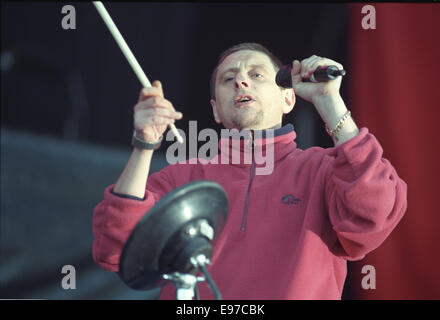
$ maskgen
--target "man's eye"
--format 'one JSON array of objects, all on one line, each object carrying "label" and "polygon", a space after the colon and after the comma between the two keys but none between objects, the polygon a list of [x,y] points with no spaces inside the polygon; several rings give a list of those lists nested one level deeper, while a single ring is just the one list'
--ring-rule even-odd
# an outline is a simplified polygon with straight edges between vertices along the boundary
[{"label": "man's eye", "polygon": [[228,82],[233,80],[235,78],[231,77],[226,77],[224,80],[224,82]]},{"label": "man's eye", "polygon": [[255,78],[261,78],[264,76],[262,74],[256,73],[252,76]]}]

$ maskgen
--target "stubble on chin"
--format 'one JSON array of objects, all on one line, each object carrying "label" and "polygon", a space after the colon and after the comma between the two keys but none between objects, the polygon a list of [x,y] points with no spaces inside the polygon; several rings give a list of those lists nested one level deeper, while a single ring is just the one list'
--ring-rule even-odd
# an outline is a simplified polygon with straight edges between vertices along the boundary
[{"label": "stubble on chin", "polygon": [[263,122],[264,118],[264,116],[263,111],[260,110],[256,112],[242,112],[233,116],[231,120],[233,127],[239,130],[240,131],[244,129],[245,128],[252,128],[257,127]]}]

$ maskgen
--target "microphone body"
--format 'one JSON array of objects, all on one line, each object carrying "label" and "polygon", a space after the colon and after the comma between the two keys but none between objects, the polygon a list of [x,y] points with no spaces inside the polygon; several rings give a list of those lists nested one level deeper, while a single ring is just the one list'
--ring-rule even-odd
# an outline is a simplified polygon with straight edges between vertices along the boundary
[{"label": "microphone body", "polygon": [[[309,79],[302,78],[302,82],[326,82],[334,79],[338,76],[344,76],[347,72],[344,70],[340,70],[334,65],[318,67]],[[278,86],[285,88],[292,88],[291,71],[292,67],[289,65],[283,65],[277,73],[276,78],[276,82]]]}]

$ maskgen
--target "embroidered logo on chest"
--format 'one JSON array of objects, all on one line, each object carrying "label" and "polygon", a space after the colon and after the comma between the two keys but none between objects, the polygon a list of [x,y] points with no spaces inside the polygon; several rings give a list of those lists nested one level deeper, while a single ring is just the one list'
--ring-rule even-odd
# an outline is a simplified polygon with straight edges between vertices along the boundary
[{"label": "embroidered logo on chest", "polygon": [[296,205],[302,200],[294,197],[296,196],[289,194],[285,196],[281,199],[282,204],[283,203],[289,205]]}]

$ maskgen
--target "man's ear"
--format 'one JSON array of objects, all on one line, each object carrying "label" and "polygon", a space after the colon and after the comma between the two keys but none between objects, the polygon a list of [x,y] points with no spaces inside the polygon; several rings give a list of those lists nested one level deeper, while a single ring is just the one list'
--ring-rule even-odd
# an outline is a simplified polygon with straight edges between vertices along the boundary
[{"label": "man's ear", "polygon": [[290,113],[292,110],[295,104],[296,100],[296,97],[293,88],[289,89],[284,89],[284,96],[285,104],[283,108],[283,113],[286,114]]},{"label": "man's ear", "polygon": [[220,124],[221,122],[221,120],[218,114],[217,109],[217,105],[215,100],[213,99],[210,100],[210,101],[213,111],[214,118],[216,122],[216,123]]}]

